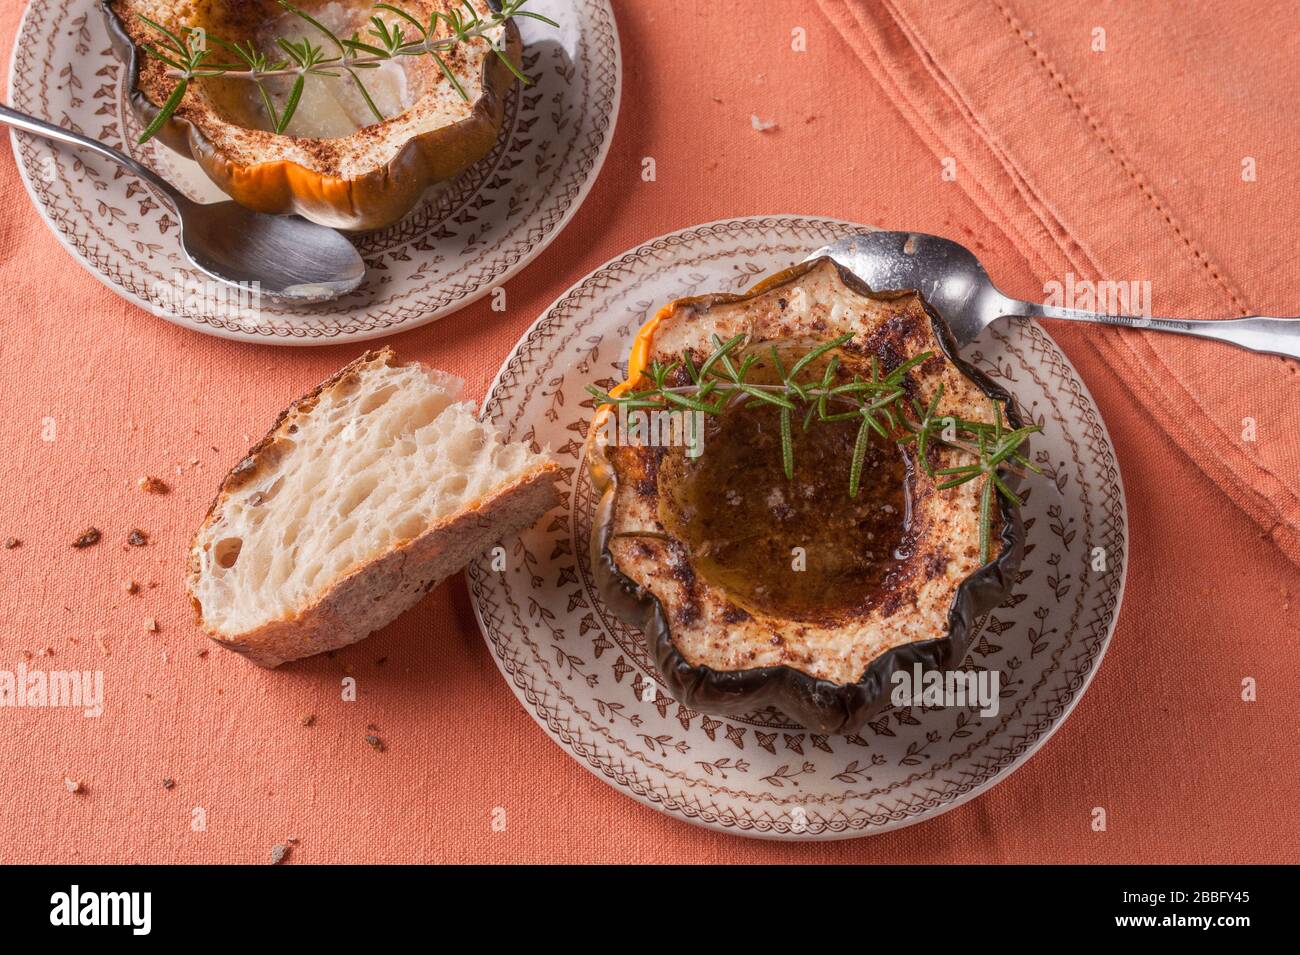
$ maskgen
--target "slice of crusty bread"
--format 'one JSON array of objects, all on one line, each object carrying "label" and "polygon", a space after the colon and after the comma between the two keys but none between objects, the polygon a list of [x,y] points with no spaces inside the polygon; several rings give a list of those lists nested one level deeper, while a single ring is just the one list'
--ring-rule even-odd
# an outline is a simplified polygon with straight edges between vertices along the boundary
[{"label": "slice of crusty bread", "polygon": [[496,542],[528,526],[556,503],[556,463],[521,444],[503,444],[490,424],[477,420],[472,402],[457,402],[462,380],[417,364],[401,365],[388,348],[363,355],[285,410],[268,434],[226,478],[190,549],[188,588],[201,625],[216,641],[266,667],[355,643],[414,605],[428,590]]}]

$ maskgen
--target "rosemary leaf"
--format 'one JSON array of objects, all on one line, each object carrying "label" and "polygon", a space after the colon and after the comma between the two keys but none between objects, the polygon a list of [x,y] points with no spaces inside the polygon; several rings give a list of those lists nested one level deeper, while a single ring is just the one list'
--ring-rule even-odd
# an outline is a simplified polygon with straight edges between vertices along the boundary
[{"label": "rosemary leaf", "polygon": [[180,104],[188,88],[188,81],[181,78],[157,114],[138,139],[138,144],[143,144],[155,135],[172,116]]},{"label": "rosemary leaf", "polygon": [[1015,505],[1019,506],[1023,503],[1020,497],[1009,488],[1002,480],[997,471],[989,472],[989,478],[1004,495]]},{"label": "rosemary leaf", "polygon": [[900,381],[907,372],[932,357],[934,353],[931,351],[926,351],[916,355],[902,363],[891,371],[886,379],[895,382]]},{"label": "rosemary leaf", "polygon": [[350,69],[346,72],[351,76],[355,86],[362,96],[364,100],[377,122],[382,122],[386,119],[383,114],[373,100],[368,90],[361,79],[357,74],[354,69]]},{"label": "rosemary leaf", "polygon": [[429,55],[431,55],[444,75],[449,81],[462,99],[468,101],[469,97],[463,86],[440,54],[434,52]]},{"label": "rosemary leaf", "polygon": [[1041,467],[1027,459],[1017,452],[1014,452],[1011,457],[1020,465],[1040,476],[1043,472]]},{"label": "rosemary leaf", "polygon": [[829,414],[820,418],[823,422],[832,423],[858,419],[861,413],[857,411],[850,411],[836,414]]},{"label": "rosemary leaf", "polygon": [[297,108],[302,96],[305,84],[305,79],[304,75],[299,75],[295,82],[285,103],[275,130],[279,134],[284,132]]},{"label": "rosemary leaf", "polygon": [[[378,58],[387,59],[389,58],[387,51],[366,43],[355,37],[343,41],[345,47],[354,52],[361,52]],[[381,64],[354,64],[354,68],[362,66],[374,68]]]},{"label": "rosemary leaf", "polygon": [[701,378],[705,377],[710,371],[715,363],[725,357],[726,353],[743,341],[745,336],[742,332],[725,343],[721,343],[716,335],[712,336],[715,344],[715,352],[708,357],[700,367],[700,374]]},{"label": "rosemary leaf", "polygon": [[495,55],[521,83],[526,86],[531,85],[532,81],[519,69],[503,51],[499,49],[493,44],[492,51]]},{"label": "rosemary leaf", "polygon": [[849,497],[855,500],[859,493],[862,471],[870,438],[869,428],[872,422],[870,417],[864,416],[856,437],[851,464],[849,487]]},{"label": "rosemary leaf", "polygon": [[717,363],[721,364],[728,375],[734,381],[739,381],[737,370],[731,360],[729,354],[734,342],[743,341],[743,335],[738,335],[727,343],[723,344],[715,333],[711,337],[715,347],[719,349],[716,359]]},{"label": "rosemary leaf", "polygon": [[515,8],[509,15],[537,20],[555,28],[560,27],[559,23],[541,14],[531,11],[522,10]]},{"label": "rosemary leaf", "polygon": [[384,20],[376,15],[370,18],[371,25],[371,33],[384,44],[385,48],[391,53],[395,45],[394,41],[395,37]]},{"label": "rosemary leaf", "polygon": [[883,425],[877,419],[873,414],[863,413],[864,422],[873,430],[883,438],[888,439],[888,433]]},{"label": "rosemary leaf", "polygon": [[253,58],[240,43],[232,43],[215,36],[209,37],[209,42],[213,43],[237,56],[245,65],[251,68],[256,65]]},{"label": "rosemary leaf", "polygon": [[824,390],[831,387],[834,381],[840,362],[839,355],[832,355],[825,368],[821,385]]},{"label": "rosemary leaf", "polygon": [[818,346],[799,359],[791,369],[789,378],[794,379],[806,367],[822,355],[851,341],[853,337],[853,333],[845,333]]},{"label": "rosemary leaf", "polygon": [[981,564],[987,563],[990,559],[991,541],[991,510],[994,493],[994,484],[990,481],[986,481],[981,491],[980,506],[980,542]]},{"label": "rosemary leaf", "polygon": [[282,8],[300,18],[329,38],[341,52],[346,52],[346,48],[342,40],[329,28],[306,12],[286,0],[276,0]]},{"label": "rosemary leaf", "polygon": [[792,378],[786,380],[785,385],[802,401],[807,402],[811,400],[810,394],[806,388]]},{"label": "rosemary leaf", "polygon": [[932,419],[936,414],[941,400],[944,393],[944,383],[940,382],[937,386],[931,402],[928,409],[925,414],[926,419]]},{"label": "rosemary leaf", "polygon": [[885,387],[882,382],[874,381],[864,381],[856,378],[853,382],[846,383],[832,387],[829,392],[832,396],[871,393],[879,392]]},{"label": "rosemary leaf", "polygon": [[423,38],[428,38],[429,33],[419,20],[406,11],[386,3],[381,2],[374,5],[376,9],[381,9],[391,13],[407,21],[413,25]]},{"label": "rosemary leaf", "polygon": [[742,383],[737,385],[738,390],[764,402],[776,405],[787,411],[794,411],[797,407],[793,401],[778,394],[764,391],[752,385]]},{"label": "rosemary leaf", "polygon": [[681,361],[674,361],[665,366],[656,361],[652,363],[652,374],[658,386],[663,388],[668,378],[674,374],[681,365]]},{"label": "rosemary leaf", "polygon": [[776,345],[773,344],[770,349],[770,354],[774,367],[782,380],[788,380],[790,377],[779,355]]},{"label": "rosemary leaf", "polygon": [[437,34],[437,26],[439,22],[450,22],[444,13],[435,9],[431,14],[430,20],[426,30],[426,35],[431,36]]},{"label": "rosemary leaf", "polygon": [[665,399],[672,403],[691,410],[709,413],[713,411],[713,407],[705,403],[692,398],[669,391],[664,391],[663,395]]},{"label": "rosemary leaf", "polygon": [[306,58],[299,45],[295,44],[286,38],[281,37],[276,39],[276,45],[286,53],[297,66],[302,67]]},{"label": "rosemary leaf", "polygon": [[256,84],[265,110],[273,125],[273,128],[279,128],[279,116],[268,90],[263,82],[259,81]]},{"label": "rosemary leaf", "polygon": [[136,17],[171,41],[174,45],[173,49],[182,56],[187,56],[189,51],[187,46],[183,40],[174,32],[156,22],[141,14],[137,13]]},{"label": "rosemary leaf", "polygon": [[791,407],[782,407],[780,411],[780,430],[782,446],[783,467],[787,480],[792,480],[794,475],[793,448],[793,440],[791,422]]},{"label": "rosemary leaf", "polygon": [[182,72],[186,72],[186,67],[179,62],[152,45],[146,45],[144,49],[157,59],[176,70]]},{"label": "rosemary leaf", "polygon": [[629,408],[659,408],[663,406],[663,402],[655,398],[644,397],[647,393],[635,393],[628,395],[613,396],[606,392],[593,386],[588,385],[585,389],[604,405],[617,405]]}]

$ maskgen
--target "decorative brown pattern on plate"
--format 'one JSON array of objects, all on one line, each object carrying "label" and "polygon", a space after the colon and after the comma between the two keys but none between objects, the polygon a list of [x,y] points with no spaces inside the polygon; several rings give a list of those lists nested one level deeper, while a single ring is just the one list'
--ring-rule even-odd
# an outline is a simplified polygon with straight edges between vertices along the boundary
[{"label": "decorative brown pattern on plate", "polygon": [[[182,256],[174,213],[149,187],[106,163],[16,132],[12,138],[20,170],[36,205],[61,241],[96,277],[131,301],[169,320],[205,333],[266,343],[329,344],[394,334],[445,316],[501,284],[540,253],[568,222],[593,184],[609,147],[619,104],[621,65],[616,25],[607,0],[534,0],[532,8],[561,22],[559,31],[526,19],[521,25],[527,46],[521,65],[533,84],[513,91],[500,137],[490,154],[454,181],[432,191],[412,213],[393,227],[356,237],[370,271],[366,281],[354,294],[325,305],[295,309],[262,303],[256,317],[185,300],[173,291],[201,281]],[[11,68],[9,98],[14,107],[104,141],[155,167],[194,198],[212,202],[225,198],[192,163],[154,141],[137,147],[139,125],[123,99],[121,64],[113,54],[95,0],[32,0],[23,18]]]},{"label": "decorative brown pattern on plate", "polygon": [[870,834],[910,824],[958,805],[1006,776],[1048,738],[1078,699],[1105,651],[1121,598],[1127,556],[1124,496],[1113,451],[1096,407],[1067,360],[1039,325],[1015,319],[990,330],[964,354],[1016,395],[1025,417],[1045,426],[1032,450],[1047,476],[1032,483],[1026,502],[1027,553],[1013,597],[986,618],[963,667],[1001,672],[1000,712],[986,719],[974,708],[910,706],[891,709],[853,737],[811,733],[771,709],[736,720],[692,712],[666,695],[637,633],[604,607],[590,580],[587,545],[594,502],[584,459],[584,438],[595,409],[585,384],[621,381],[628,343],[644,320],[668,299],[715,290],[740,290],[828,242],[865,227],[833,220],[786,217],[720,221],[660,237],[607,263],[568,291],[527,332],[498,374],[483,411],[512,439],[550,445],[564,467],[565,503],[523,536],[505,543],[509,557],[505,572],[494,572],[486,559],[471,564],[467,573],[472,600],[491,651],[512,689],[549,735],[597,775],[643,802],[686,820],[740,834],[789,839],[835,838]]}]

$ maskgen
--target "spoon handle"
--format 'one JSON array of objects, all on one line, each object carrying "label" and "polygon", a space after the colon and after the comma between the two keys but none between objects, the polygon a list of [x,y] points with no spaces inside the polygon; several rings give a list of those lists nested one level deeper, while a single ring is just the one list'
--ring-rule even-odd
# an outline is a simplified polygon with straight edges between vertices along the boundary
[{"label": "spoon handle", "polygon": [[56,125],[43,121],[0,104],[0,122],[26,132],[57,142],[88,149],[113,162],[142,178],[161,191],[175,204],[188,203],[188,199],[150,169],[129,156],[98,141]]},{"label": "spoon handle", "polygon": [[1167,332],[1222,341],[1253,351],[1300,359],[1300,318],[1252,316],[1243,318],[1216,320],[1189,320],[1165,318],[1150,318],[1108,314],[1012,300],[1009,314],[1038,318],[1050,318]]}]

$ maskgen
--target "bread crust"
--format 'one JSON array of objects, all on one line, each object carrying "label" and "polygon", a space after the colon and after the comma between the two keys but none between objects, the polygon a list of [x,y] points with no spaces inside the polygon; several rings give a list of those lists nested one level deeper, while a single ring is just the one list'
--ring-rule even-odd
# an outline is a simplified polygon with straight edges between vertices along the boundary
[{"label": "bread crust", "polygon": [[356,643],[415,605],[427,592],[496,542],[529,526],[560,500],[554,483],[560,472],[555,462],[546,461],[504,487],[468,504],[419,535],[333,580],[314,603],[290,616],[239,634],[222,633],[206,624],[201,603],[195,594],[201,566],[197,549],[206,529],[219,520],[224,506],[233,493],[278,464],[283,442],[299,418],[311,412],[324,394],[356,387],[360,370],[374,362],[387,367],[399,364],[392,349],[387,347],[360,356],[282,411],[269,431],[227,475],[191,542],[187,572],[187,587],[199,627],[217,643],[267,668]]}]

